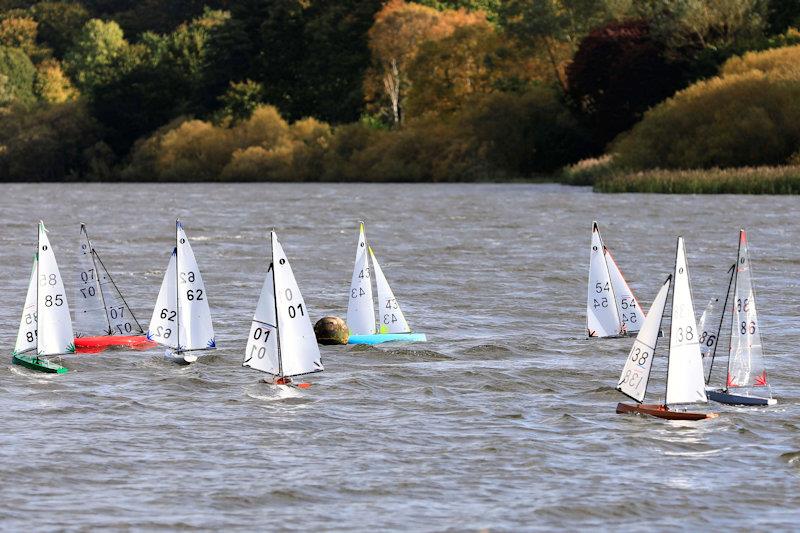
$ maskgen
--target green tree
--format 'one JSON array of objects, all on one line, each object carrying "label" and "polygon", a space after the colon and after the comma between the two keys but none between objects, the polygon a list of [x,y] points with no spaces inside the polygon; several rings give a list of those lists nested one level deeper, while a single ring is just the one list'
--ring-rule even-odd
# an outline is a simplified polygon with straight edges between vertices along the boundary
[{"label": "green tree", "polygon": [[108,22],[97,19],[91,19],[84,25],[73,46],[67,53],[65,57],[65,63],[69,74],[81,90],[91,92],[94,88],[112,81],[128,68],[133,59],[130,54],[130,47],[117,23],[112,21]]},{"label": "green tree", "polygon": [[221,111],[224,117],[229,117],[235,122],[237,122],[248,119],[256,108],[264,102],[264,87],[260,84],[251,80],[246,80],[243,82],[231,82],[230,87],[219,99],[222,106]]},{"label": "green tree", "polygon": [[36,69],[26,54],[21,49],[0,46],[0,105],[4,106],[13,103],[30,104],[36,99],[33,90],[34,81],[36,74]]}]

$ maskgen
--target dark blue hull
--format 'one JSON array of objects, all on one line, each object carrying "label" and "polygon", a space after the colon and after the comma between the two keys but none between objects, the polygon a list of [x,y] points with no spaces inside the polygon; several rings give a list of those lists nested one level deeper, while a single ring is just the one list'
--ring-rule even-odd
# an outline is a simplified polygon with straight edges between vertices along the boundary
[{"label": "dark blue hull", "polygon": [[731,405],[760,406],[777,405],[777,400],[773,398],[766,398],[733,394],[720,390],[707,390],[706,392],[708,399],[720,403]]}]

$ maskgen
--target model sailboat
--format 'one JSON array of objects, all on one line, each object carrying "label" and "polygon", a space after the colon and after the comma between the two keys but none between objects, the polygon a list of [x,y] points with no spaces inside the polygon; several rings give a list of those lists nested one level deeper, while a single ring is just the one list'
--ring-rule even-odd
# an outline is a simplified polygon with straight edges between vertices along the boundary
[{"label": "model sailboat", "polygon": [[634,333],[640,330],[644,315],[637,301],[619,269],[610,252],[603,243],[597,223],[593,221],[587,304],[587,329],[589,337],[616,337]]},{"label": "model sailboat", "polygon": [[[740,230],[738,254],[731,280],[733,288],[730,311],[731,315],[727,375],[724,388],[706,391],[710,400],[733,405],[774,405],[778,402],[771,394],[766,372],[754,291],[752,281],[746,231]],[[729,309],[725,303],[717,332],[717,338],[721,335],[724,319],[724,313]],[[716,349],[712,353],[708,377],[710,382]],[[730,286],[726,293],[726,303],[730,290]]]},{"label": "model sailboat", "polygon": [[193,252],[181,223],[176,219],[176,244],[168,264],[149,326],[147,338],[168,348],[167,357],[179,363],[191,363],[197,360],[197,355],[191,352],[215,349],[216,345],[205,286]]},{"label": "model sailboat", "polygon": [[37,248],[27,294],[14,351],[12,355],[12,362],[34,370],[50,373],[65,373],[68,369],[44,358],[46,357],[71,353],[75,352],[73,329],[63,283],[54,254],[48,238],[44,224],[40,221],[38,227]]},{"label": "model sailboat", "polygon": [[[695,317],[683,238],[678,237],[675,271],[661,287],[644,321],[626,361],[617,389],[637,402],[637,405],[618,403],[616,413],[639,413],[667,419],[698,420],[719,416],[714,413],[689,412],[668,407],[678,404],[707,403],[697,324]],[[665,403],[646,405],[642,403],[646,395],[660,328],[670,286],[674,282],[672,298],[671,323]]]},{"label": "model sailboat", "polygon": [[[347,316],[347,324],[350,331],[349,344],[377,344],[391,341],[422,342],[427,340],[425,334],[413,333],[404,316],[397,300],[393,293],[372,249],[368,244],[365,236],[364,223],[360,222],[359,234],[355,264],[351,283]],[[372,284],[371,279],[374,274],[378,296],[378,315],[376,316],[372,293]],[[374,267],[370,269],[370,258]]]},{"label": "model sailboat", "polygon": [[79,270],[75,298],[75,345],[79,350],[98,351],[109,346],[124,346],[142,348],[155,345],[144,336],[143,330],[93,246],[87,232],[85,224],[81,224],[78,257]]},{"label": "model sailboat", "polygon": [[[277,238],[276,232],[271,231],[271,259],[253,319],[243,362],[243,366],[264,372],[272,376],[266,381],[279,385],[292,385],[292,377],[324,371],[320,353],[307,308],[285,253]],[[306,388],[309,384],[301,383],[295,386]]]}]

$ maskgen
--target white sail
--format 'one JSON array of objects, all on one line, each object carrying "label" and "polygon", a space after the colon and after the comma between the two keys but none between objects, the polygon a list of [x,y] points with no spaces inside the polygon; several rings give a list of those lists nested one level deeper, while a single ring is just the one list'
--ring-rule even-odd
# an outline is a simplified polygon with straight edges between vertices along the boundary
[{"label": "white sail", "polygon": [[276,302],[280,360],[280,376],[293,376],[323,371],[320,352],[306,306],[294,276],[290,265],[274,231],[271,234]]},{"label": "white sail", "polygon": [[742,229],[740,233],[739,249],[736,266],[734,295],[733,300],[733,318],[731,334],[730,354],[727,381],[727,387],[755,387],[768,385],[760,333],[760,326],[757,315],[755,298],[752,281],[749,255],[746,236],[746,232]]},{"label": "white sail", "polygon": [[37,301],[38,329],[38,340],[37,351],[38,355],[55,355],[75,352],[74,336],[70,314],[63,282],[58,267],[55,256],[47,236],[44,224],[40,221],[39,228],[39,249]]},{"label": "white sail", "polygon": [[176,262],[177,250],[173,249],[161,286],[149,325],[147,335],[148,339],[173,349],[177,348],[178,332],[178,316],[176,274]]},{"label": "white sail", "polygon": [[694,311],[683,237],[678,237],[672,306],[670,338],[670,347],[668,363],[666,400],[667,404],[706,402],[705,380],[699,342],[699,335]]},{"label": "white sail", "polygon": [[369,265],[365,232],[363,223],[361,221],[354,269],[350,289],[348,301],[347,324],[351,335],[359,335],[374,334],[376,330],[376,321],[371,282],[371,271]]},{"label": "white sail", "polygon": [[610,251],[606,248],[606,259],[618,313],[621,322],[627,333],[634,333],[639,331],[644,320],[644,316],[639,304],[612,256]]},{"label": "white sail", "polygon": [[14,354],[20,354],[35,349],[37,345],[37,335],[38,331],[37,314],[37,275],[38,261],[35,255],[30,279],[17,337]]},{"label": "white sail", "polygon": [[698,330],[700,333],[699,341],[701,353],[703,359],[704,375],[709,376],[711,369],[711,360],[714,353],[714,348],[717,343],[717,338],[720,322],[723,304],[718,297],[712,297],[703,312],[698,322]]},{"label": "white sail", "polygon": [[626,361],[618,384],[616,388],[638,402],[642,402],[645,397],[663,314],[666,304],[671,279],[670,275],[662,286],[649,310]]},{"label": "white sail", "polygon": [[619,335],[622,331],[621,322],[618,312],[608,266],[605,255],[605,249],[601,239],[597,223],[593,223],[589,275],[587,307],[587,320],[588,336],[593,337],[605,337]]},{"label": "white sail", "polygon": [[244,358],[243,365],[257,370],[279,376],[281,370],[278,349],[278,341],[275,300],[274,281],[274,269],[271,261],[266,275],[251,325],[250,332]]},{"label": "white sail", "polygon": [[110,326],[108,320],[100,286],[98,282],[99,275],[93,258],[91,245],[85,230],[85,226],[81,224],[78,254],[78,272],[74,303],[74,311],[75,317],[74,326],[76,337],[97,336],[109,334]]},{"label": "white sail", "polygon": [[179,325],[178,350],[214,349],[216,345],[206,289],[194,255],[181,223],[176,220],[177,244],[177,266],[178,300],[179,306],[178,315]]},{"label": "white sail", "polygon": [[411,330],[393,293],[382,271],[371,247],[368,247],[373,267],[373,271],[376,283],[378,302],[378,311],[379,333],[409,333]]},{"label": "white sail", "polygon": [[144,333],[141,326],[136,319],[124,298],[115,284],[99,258],[95,252],[95,257],[97,260],[100,279],[99,284],[101,288],[106,307],[106,311],[111,330],[111,335],[117,336],[140,335]]}]

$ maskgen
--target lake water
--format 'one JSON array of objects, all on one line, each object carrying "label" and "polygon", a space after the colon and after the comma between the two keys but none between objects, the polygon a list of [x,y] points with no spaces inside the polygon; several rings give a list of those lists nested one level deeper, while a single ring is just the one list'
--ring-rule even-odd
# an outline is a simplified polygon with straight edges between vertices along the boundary
[{"label": "lake water", "polygon": [[[162,351],[112,351],[63,357],[70,373],[47,377],[10,365],[10,354],[0,369],[0,524],[3,529],[187,529],[230,530],[319,529],[512,530],[600,528],[617,529],[796,529],[800,515],[800,371],[798,367],[799,202],[797,197],[600,195],[586,189],[544,185],[46,184],[1,186],[0,282],[2,289],[0,344],[11,354],[26,290],[38,219],[44,219],[71,299],[80,221],[86,223],[97,250],[145,328],[174,242],[174,218],[182,218],[205,279],[219,348],[189,368],[163,362]],[[766,409],[712,405],[722,416],[702,423],[673,422],[614,414],[622,395],[614,390],[632,339],[588,340],[583,336],[591,220],[595,219],[640,302],[647,308],[674,264],[675,236],[685,235],[696,310],[727,284],[726,271],[735,258],[739,225],[748,228],[767,368],[779,405]],[[367,235],[412,328],[428,334],[430,343],[374,347],[322,347],[325,372],[311,377],[312,389],[281,393],[259,381],[263,374],[240,367],[249,326],[267,266],[268,232],[274,226],[289,258],[313,320],[325,315],[345,315],[359,219],[367,220]],[[654,361],[653,400],[663,395],[664,340]]]}]

